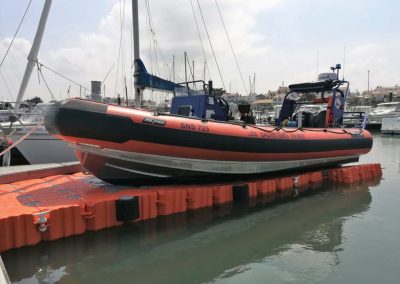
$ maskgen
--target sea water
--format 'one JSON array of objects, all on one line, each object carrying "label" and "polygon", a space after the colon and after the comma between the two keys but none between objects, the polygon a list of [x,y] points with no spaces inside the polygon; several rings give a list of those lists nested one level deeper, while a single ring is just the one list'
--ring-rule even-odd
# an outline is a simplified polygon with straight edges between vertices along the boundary
[{"label": "sea water", "polygon": [[381,163],[383,168],[383,179],[379,182],[327,188],[317,193],[288,202],[270,205],[255,209],[224,207],[217,210],[209,209],[177,215],[140,224],[87,233],[81,236],[72,237],[5,252],[2,256],[11,280],[16,283],[250,283],[400,283],[400,137],[384,136],[375,132],[373,150],[367,155],[362,157],[360,163]]}]

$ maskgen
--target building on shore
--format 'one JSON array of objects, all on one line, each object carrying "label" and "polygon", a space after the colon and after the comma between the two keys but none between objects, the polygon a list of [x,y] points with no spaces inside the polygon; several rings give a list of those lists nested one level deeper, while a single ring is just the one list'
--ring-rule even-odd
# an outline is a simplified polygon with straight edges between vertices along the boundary
[{"label": "building on shore", "polygon": [[374,89],[369,91],[364,91],[359,95],[359,99],[363,101],[364,101],[365,104],[369,104],[373,106],[374,107],[376,107],[376,104],[380,103],[396,101],[400,101],[400,87],[397,85],[393,86],[378,86]]},{"label": "building on shore", "polygon": [[277,90],[278,91],[269,91],[268,93],[271,98],[273,101],[272,105],[281,105],[283,102],[285,96],[289,91],[289,87],[286,86],[285,87],[283,83]]},{"label": "building on shore", "polygon": [[289,87],[282,85],[275,91],[270,90],[264,94],[260,94],[252,93],[248,95],[244,96],[237,93],[226,93],[222,96],[230,105],[235,104],[241,104],[245,103],[250,104],[252,109],[263,112],[264,111],[271,111],[274,105],[281,105],[285,96],[289,91]]},{"label": "building on shore", "polygon": [[259,100],[254,100],[251,104],[252,111],[253,110],[262,112],[267,111],[268,111],[272,110],[273,106],[272,103],[272,99],[257,99]]}]

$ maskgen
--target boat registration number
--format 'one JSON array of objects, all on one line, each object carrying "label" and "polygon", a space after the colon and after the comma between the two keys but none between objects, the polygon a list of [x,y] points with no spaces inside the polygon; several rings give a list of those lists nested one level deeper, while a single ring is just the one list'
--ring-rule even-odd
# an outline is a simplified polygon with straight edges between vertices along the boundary
[{"label": "boat registration number", "polygon": [[208,132],[209,132],[209,130],[208,126],[202,125],[197,125],[190,123],[181,123],[181,129],[191,131]]}]

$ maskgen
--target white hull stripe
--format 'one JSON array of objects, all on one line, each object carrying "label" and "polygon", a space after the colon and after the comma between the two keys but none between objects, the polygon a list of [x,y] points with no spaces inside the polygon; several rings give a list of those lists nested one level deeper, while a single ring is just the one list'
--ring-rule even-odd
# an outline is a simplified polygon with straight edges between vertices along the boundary
[{"label": "white hull stripe", "polygon": [[86,153],[123,161],[139,163],[152,166],[200,172],[227,174],[252,174],[290,169],[311,166],[315,166],[344,161],[352,159],[358,159],[359,155],[324,158],[302,160],[282,161],[257,161],[253,162],[235,161],[205,160],[174,157],[123,151],[105,148],[92,147],[87,145],[75,144],[71,144],[71,147],[82,152]]}]

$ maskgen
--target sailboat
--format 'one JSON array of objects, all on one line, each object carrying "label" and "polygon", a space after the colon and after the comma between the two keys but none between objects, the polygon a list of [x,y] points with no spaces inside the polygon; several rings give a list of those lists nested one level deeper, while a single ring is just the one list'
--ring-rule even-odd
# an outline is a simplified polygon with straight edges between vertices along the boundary
[{"label": "sailboat", "polygon": [[34,66],[38,60],[38,54],[46,24],[47,19],[52,2],[52,0],[46,0],[43,9],[35,37],[30,51],[28,57],[28,61],[15,105],[10,117],[11,121],[4,122],[0,123],[0,154],[0,161],[3,166],[27,164],[59,163],[76,161],[76,157],[72,149],[68,147],[67,143],[50,135],[43,125],[44,115],[51,103],[42,103],[35,106],[27,111],[25,110],[21,112],[21,104]]},{"label": "sailboat", "polygon": [[[54,105],[45,116],[45,128],[56,137],[65,140],[76,152],[82,166],[100,179],[113,183],[137,183],[151,179],[188,179],[221,176],[236,176],[254,174],[261,174],[286,170],[342,164],[357,161],[360,155],[368,153],[372,146],[372,135],[362,128],[342,129],[343,108],[346,92],[341,89],[348,83],[332,75],[322,81],[291,85],[283,103],[277,126],[260,126],[251,123],[248,107],[242,106],[242,122],[230,120],[229,105],[215,93],[211,82],[203,83],[203,92],[190,90],[187,84],[177,84],[149,74],[139,56],[137,0],[133,0],[135,72],[136,109],[79,99],[71,99]],[[144,88],[157,89],[181,94],[172,98],[171,113],[157,113],[140,109],[140,98]],[[294,96],[301,93],[319,93],[323,97],[319,99],[327,104],[327,109],[318,116],[296,114],[296,127],[292,122],[290,128],[287,122],[293,121],[296,107],[300,103]]]}]

